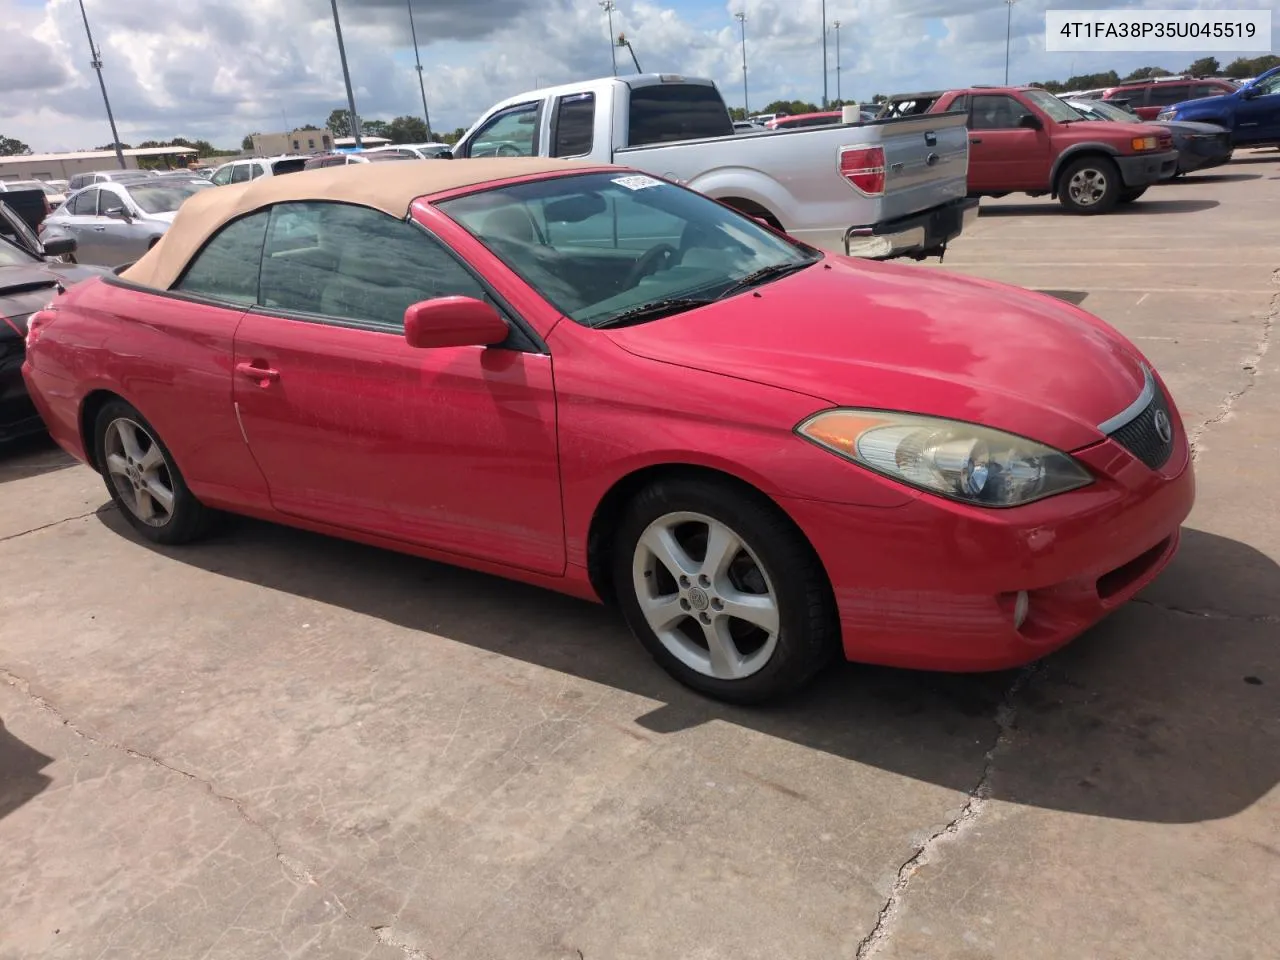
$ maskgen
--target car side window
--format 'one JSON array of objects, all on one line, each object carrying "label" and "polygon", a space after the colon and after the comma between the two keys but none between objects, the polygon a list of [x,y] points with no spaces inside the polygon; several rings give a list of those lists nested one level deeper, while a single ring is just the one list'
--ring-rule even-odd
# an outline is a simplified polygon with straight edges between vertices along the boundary
[{"label": "car side window", "polygon": [[1270,95],[1280,93],[1280,74],[1277,74],[1265,80],[1254,84],[1252,88],[1257,91],[1259,95]]},{"label": "car side window", "polygon": [[436,241],[415,225],[370,208],[334,202],[302,202],[275,205],[263,255],[259,302],[268,309],[348,320],[392,331],[402,331],[405,310],[414,303],[445,296],[467,296],[490,301],[482,285]]},{"label": "car side window", "polygon": [[970,98],[968,94],[959,94],[952,102],[947,109],[947,112],[968,111],[970,104]]},{"label": "car side window", "polygon": [[97,214],[98,195],[101,191],[95,188],[86,190],[74,197],[70,204],[70,214],[78,216],[93,216]]},{"label": "car side window", "polygon": [[972,101],[970,129],[983,130],[1017,129],[1025,116],[1031,115],[1031,111],[1014,99],[1006,95],[974,95]]},{"label": "car side window", "polygon": [[557,105],[553,135],[552,155],[556,157],[574,157],[588,155],[592,150],[595,116],[594,94],[589,93],[561,97]]},{"label": "car side window", "polygon": [[263,211],[236,220],[222,228],[193,259],[172,289],[176,291],[246,305],[254,304],[258,293],[258,277],[269,212]]},{"label": "car side window", "polygon": [[250,179],[255,179],[265,175],[266,171],[264,165],[260,163],[255,163],[251,165]]},{"label": "car side window", "polygon": [[468,147],[468,155],[473,158],[483,157],[537,156],[537,128],[540,109],[540,103],[531,103],[510,108],[491,119],[472,139]]},{"label": "car side window", "polygon": [[1147,105],[1154,106],[1169,106],[1189,99],[1191,89],[1189,85],[1183,84],[1154,84],[1149,90],[1148,94]]},{"label": "car side window", "polygon": [[241,183],[250,180],[250,165],[239,163],[232,167],[231,183]]},{"label": "car side window", "polygon": [[1190,97],[1192,99],[1202,98],[1221,95],[1228,91],[1214,84],[1197,84],[1192,87]]},{"label": "car side window", "polygon": [[211,182],[216,185],[225,185],[230,183],[233,167],[227,166],[221,168],[215,172],[211,178]]}]

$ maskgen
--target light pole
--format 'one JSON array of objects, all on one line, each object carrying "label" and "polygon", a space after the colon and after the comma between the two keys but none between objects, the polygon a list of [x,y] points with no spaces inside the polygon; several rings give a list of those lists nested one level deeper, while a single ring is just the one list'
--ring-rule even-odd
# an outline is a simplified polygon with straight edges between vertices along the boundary
[{"label": "light pole", "polygon": [[825,0],[822,0],[821,8],[822,26],[823,74],[823,84],[822,107],[824,111],[828,108],[828,71],[827,48],[827,28]]},{"label": "light pole", "polygon": [[428,140],[432,140],[429,115],[423,75],[423,69],[420,59],[412,8],[412,0],[406,0],[407,4],[415,55],[416,69],[418,76]]},{"label": "light pole", "polygon": [[357,113],[344,46],[338,13],[337,0],[331,0],[332,11],[341,64],[349,107],[349,116],[356,149],[362,149],[362,139],[359,120]]},{"label": "light pole", "polygon": [[841,24],[841,20],[837,19],[833,21],[833,26],[835,33],[835,39],[837,96],[836,100],[842,102],[841,85],[841,67],[839,31]]},{"label": "light pole", "polygon": [[95,47],[85,9],[83,0],[79,0],[79,4],[91,53],[91,66],[96,70],[112,135],[112,141],[119,167],[125,169],[126,165],[105,85],[102,72],[102,62],[99,49]]},{"label": "light pole", "polygon": [[611,60],[612,72],[613,76],[617,77],[616,54],[617,46],[614,41],[614,36],[612,28],[612,14],[616,9],[616,4],[615,0],[599,0],[599,5],[606,14],[608,22],[608,29],[610,41]]},{"label": "light pole", "polygon": [[1010,50],[1011,40],[1011,19],[1012,9],[1017,0],[1005,0],[1007,7],[1006,53],[1005,72],[1004,82],[1007,87],[1009,83]]},{"label": "light pole", "polygon": [[734,15],[740,24],[741,30],[742,64],[744,103],[744,121],[749,114],[748,95],[747,62],[745,40],[745,25],[747,18],[745,12],[739,12]]}]

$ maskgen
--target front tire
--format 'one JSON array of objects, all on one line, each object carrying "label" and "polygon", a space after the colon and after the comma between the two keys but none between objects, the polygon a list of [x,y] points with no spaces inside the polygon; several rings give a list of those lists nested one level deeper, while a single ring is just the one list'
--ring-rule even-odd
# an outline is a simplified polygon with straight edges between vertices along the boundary
[{"label": "front tire", "polygon": [[177,545],[197,539],[206,533],[214,516],[189,490],[170,453],[155,430],[133,406],[119,399],[107,402],[96,416],[94,437],[99,469],[103,476],[112,500],[132,527],[149,540],[163,545]]},{"label": "front tire", "polygon": [[761,703],[793,692],[813,677],[838,648],[839,631],[833,596],[820,562],[805,539],[773,504],[728,484],[697,479],[661,480],[640,493],[626,509],[617,533],[613,569],[616,592],[629,627],[659,664],[681,683],[717,699],[740,704]]},{"label": "front tire", "polygon": [[1070,163],[1060,174],[1058,189],[1059,201],[1067,211],[1080,215],[1096,215],[1111,211],[1118,204],[1123,189],[1118,168],[1110,159],[1102,156],[1082,157]]},{"label": "front tire", "polygon": [[1124,204],[1132,203],[1141,197],[1149,188],[1145,187],[1129,188],[1121,192],[1119,199],[1119,203]]}]

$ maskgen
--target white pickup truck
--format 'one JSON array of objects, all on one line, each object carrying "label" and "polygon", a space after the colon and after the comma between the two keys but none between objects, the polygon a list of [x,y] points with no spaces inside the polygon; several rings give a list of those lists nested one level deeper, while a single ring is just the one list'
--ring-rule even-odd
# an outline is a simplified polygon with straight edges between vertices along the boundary
[{"label": "white pickup truck", "polygon": [[767,222],[795,238],[831,252],[876,259],[939,256],[977,215],[977,201],[967,199],[968,137],[963,113],[735,135],[728,109],[713,81],[672,75],[644,74],[607,78],[534,91],[512,97],[490,108],[455,145],[453,157],[543,156],[583,158],[628,166],[688,187]]}]

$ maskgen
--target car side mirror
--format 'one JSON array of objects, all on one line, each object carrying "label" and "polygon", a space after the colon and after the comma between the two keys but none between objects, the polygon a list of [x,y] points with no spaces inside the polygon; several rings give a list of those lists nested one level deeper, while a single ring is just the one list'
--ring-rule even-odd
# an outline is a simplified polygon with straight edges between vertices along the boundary
[{"label": "car side mirror", "polygon": [[1020,119],[1018,124],[1019,128],[1037,130],[1043,129],[1043,125],[1039,118],[1032,114],[1025,114]]},{"label": "car side mirror", "polygon": [[131,223],[133,219],[128,212],[123,206],[108,207],[102,214],[108,218],[121,220],[127,223]]},{"label": "car side mirror", "polygon": [[1240,95],[1242,99],[1250,100],[1259,97],[1259,92],[1257,88],[1250,86],[1252,87],[1247,87],[1240,91]]},{"label": "car side mirror", "polygon": [[444,150],[435,155],[435,159],[444,159],[449,160],[454,159],[453,151],[449,150]]},{"label": "car side mirror", "polygon": [[509,332],[508,323],[491,304],[469,297],[453,296],[417,302],[407,307],[404,317],[405,338],[409,346],[417,348],[435,348],[465,346],[488,346],[501,343],[507,339]]},{"label": "car side mirror", "polygon": [[50,257],[66,256],[74,253],[78,245],[75,238],[65,237],[61,238],[52,238],[42,243],[43,252],[45,256]]}]

